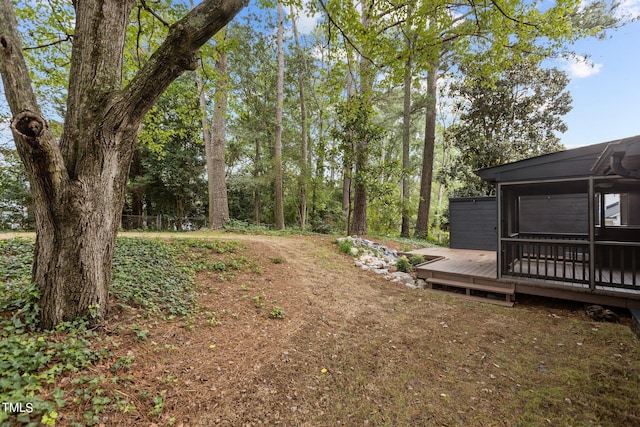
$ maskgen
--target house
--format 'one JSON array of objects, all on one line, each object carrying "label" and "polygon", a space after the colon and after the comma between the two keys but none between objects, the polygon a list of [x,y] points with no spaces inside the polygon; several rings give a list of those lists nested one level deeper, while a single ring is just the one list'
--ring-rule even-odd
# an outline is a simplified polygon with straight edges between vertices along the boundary
[{"label": "house", "polygon": [[[450,199],[451,248],[467,251],[467,259],[474,256],[469,250],[484,251],[495,264],[495,269],[489,274],[477,276],[467,266],[466,275],[438,270],[437,262],[426,263],[417,272],[433,287],[464,288],[468,296],[500,293],[508,303],[519,293],[547,296],[616,306],[640,308],[640,135],[634,137],[558,152],[476,171],[477,175],[496,186],[496,198]],[[440,254],[440,260],[448,256]]]}]

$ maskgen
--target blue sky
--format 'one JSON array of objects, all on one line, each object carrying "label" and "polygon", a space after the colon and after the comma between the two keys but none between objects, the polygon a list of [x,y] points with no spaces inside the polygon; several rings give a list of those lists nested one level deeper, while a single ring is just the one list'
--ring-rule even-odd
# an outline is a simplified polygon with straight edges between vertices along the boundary
[{"label": "blue sky", "polygon": [[[574,51],[590,55],[589,59],[595,65],[591,68],[583,64],[560,63],[558,67],[570,74],[571,82],[568,87],[573,99],[573,110],[564,117],[569,129],[561,137],[562,143],[568,148],[608,141],[640,134],[640,22],[637,21],[610,33],[610,37],[604,40],[584,40],[574,45]],[[640,9],[640,2],[635,1],[635,7]]]}]

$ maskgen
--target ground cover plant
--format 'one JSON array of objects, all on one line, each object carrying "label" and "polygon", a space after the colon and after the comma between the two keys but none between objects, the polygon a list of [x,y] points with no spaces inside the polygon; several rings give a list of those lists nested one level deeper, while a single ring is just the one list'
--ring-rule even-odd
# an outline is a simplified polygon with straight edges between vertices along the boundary
[{"label": "ground cover plant", "polygon": [[621,312],[622,324],[598,323],[586,316],[582,304],[520,298],[514,308],[480,304],[409,289],[353,267],[353,257],[341,252],[331,237],[193,233],[141,235],[119,238],[110,313],[98,329],[90,330],[81,321],[47,334],[31,330],[37,294],[28,284],[31,240],[0,240],[0,309],[2,317],[0,400],[14,403],[14,411],[0,411],[0,425],[229,425],[437,425],[506,426],[571,425],[632,426],[640,424],[640,342],[630,327],[631,320]]}]

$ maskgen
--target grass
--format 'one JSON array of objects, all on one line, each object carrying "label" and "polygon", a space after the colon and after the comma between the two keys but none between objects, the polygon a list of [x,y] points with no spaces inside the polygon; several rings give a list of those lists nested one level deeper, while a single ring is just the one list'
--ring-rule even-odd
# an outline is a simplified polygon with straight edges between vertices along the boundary
[{"label": "grass", "polygon": [[[315,365],[327,371],[306,379],[315,391],[304,399],[319,402],[323,415],[309,418],[309,424],[338,425],[429,425],[516,426],[567,425],[636,426],[640,420],[637,413],[640,388],[640,346],[628,329],[614,324],[593,324],[571,319],[556,321],[543,314],[486,305],[478,307],[466,302],[448,312],[432,312],[428,306],[411,299],[397,304],[394,314],[382,319],[357,319],[368,325],[366,338],[359,337],[354,324],[331,329],[322,345],[327,351]],[[481,319],[503,318],[505,324],[488,329]],[[310,357],[299,365],[314,363]],[[279,373],[289,379],[289,371]],[[314,332],[324,336],[324,329]],[[464,309],[473,315],[465,316]],[[306,386],[301,381],[296,387]]]}]

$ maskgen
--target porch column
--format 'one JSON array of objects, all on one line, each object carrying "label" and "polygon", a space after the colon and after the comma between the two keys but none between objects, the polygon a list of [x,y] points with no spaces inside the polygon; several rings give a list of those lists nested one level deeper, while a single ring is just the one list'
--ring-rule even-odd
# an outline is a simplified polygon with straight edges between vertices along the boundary
[{"label": "porch column", "polygon": [[588,216],[589,238],[589,285],[591,290],[595,290],[595,205],[594,179],[591,175],[588,182]]},{"label": "porch column", "polygon": [[502,276],[501,272],[502,270],[502,228],[503,230],[502,221],[502,183],[497,183],[496,196],[497,218],[496,220],[497,244],[497,251],[496,255],[497,265],[497,277],[499,280]]}]

